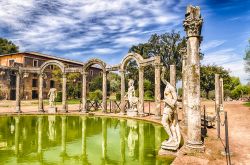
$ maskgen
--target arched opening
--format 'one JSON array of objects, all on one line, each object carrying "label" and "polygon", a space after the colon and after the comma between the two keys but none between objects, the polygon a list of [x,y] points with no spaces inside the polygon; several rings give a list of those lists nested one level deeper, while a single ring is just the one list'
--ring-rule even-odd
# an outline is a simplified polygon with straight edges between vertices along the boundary
[{"label": "arched opening", "polygon": [[[141,63],[143,62],[143,59],[141,55],[135,53],[131,53],[127,55],[122,61],[120,69],[121,77],[121,97],[122,113],[125,113],[125,108],[126,102],[125,98],[126,92],[126,84],[128,84],[126,81],[126,74],[127,76],[127,77],[132,79],[133,81],[134,79],[135,84],[139,84],[134,88],[139,92],[135,92],[138,96],[139,97],[138,104],[138,110],[139,114],[144,114],[144,86],[143,81],[144,73],[144,69]],[[126,67],[131,67],[130,70],[131,68],[130,72],[138,72],[138,77],[131,77],[129,71],[127,74],[126,71]],[[136,69],[137,68],[139,69]]]},{"label": "arched opening", "polygon": [[[82,112],[86,112],[90,110],[92,106],[95,109],[99,109],[97,108],[101,107],[103,112],[107,113],[107,78],[106,63],[98,59],[92,59],[90,60],[84,64],[83,69],[83,74],[82,101]],[[103,100],[100,104],[99,100],[101,99]],[[102,73],[102,77],[100,76]]]},{"label": "arched opening", "polygon": [[67,98],[66,85],[67,81],[64,64],[58,61],[54,60],[51,61],[48,61],[42,64],[40,68],[39,81],[38,95],[39,93],[39,110],[40,112],[44,112],[44,99],[48,99],[54,96],[51,95],[57,96],[55,98],[55,102],[61,102],[62,104],[62,110],[63,112],[67,112],[67,106],[66,102]]}]

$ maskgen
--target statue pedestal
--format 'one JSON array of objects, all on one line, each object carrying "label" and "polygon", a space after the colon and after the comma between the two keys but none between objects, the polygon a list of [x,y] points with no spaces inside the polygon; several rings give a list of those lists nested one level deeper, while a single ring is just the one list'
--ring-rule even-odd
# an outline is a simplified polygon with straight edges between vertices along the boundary
[{"label": "statue pedestal", "polygon": [[161,148],[158,152],[158,155],[161,156],[177,156],[177,152],[176,151],[166,150],[165,150]]},{"label": "statue pedestal", "polygon": [[138,116],[138,111],[133,111],[135,110],[128,109],[127,112],[127,116],[134,117]]},{"label": "statue pedestal", "polygon": [[171,141],[167,143],[167,140],[166,140],[162,143],[161,148],[161,149],[165,150],[176,151],[177,151],[177,150],[179,147],[179,143],[174,141],[174,140]]},{"label": "statue pedestal", "polygon": [[49,107],[48,112],[49,113],[57,113],[57,107]]}]

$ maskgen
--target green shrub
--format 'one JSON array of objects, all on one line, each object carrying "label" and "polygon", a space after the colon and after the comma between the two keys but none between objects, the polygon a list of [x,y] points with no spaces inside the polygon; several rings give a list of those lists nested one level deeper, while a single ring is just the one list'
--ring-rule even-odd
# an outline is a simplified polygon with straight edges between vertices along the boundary
[{"label": "green shrub", "polygon": [[146,92],[145,90],[144,96],[147,98],[152,98],[153,96],[153,92],[149,90],[147,90]]},{"label": "green shrub", "polygon": [[102,91],[98,89],[98,90],[93,91],[95,92],[89,92],[89,99],[92,100],[99,101],[97,100],[102,100]]},{"label": "green shrub", "polygon": [[62,102],[62,92],[60,91],[58,92],[57,93],[57,97],[55,99],[56,102]]},{"label": "green shrub", "polygon": [[182,97],[183,93],[183,92],[182,88],[178,88],[178,96]]},{"label": "green shrub", "polygon": [[120,93],[116,93],[116,100],[121,100],[121,94]]}]

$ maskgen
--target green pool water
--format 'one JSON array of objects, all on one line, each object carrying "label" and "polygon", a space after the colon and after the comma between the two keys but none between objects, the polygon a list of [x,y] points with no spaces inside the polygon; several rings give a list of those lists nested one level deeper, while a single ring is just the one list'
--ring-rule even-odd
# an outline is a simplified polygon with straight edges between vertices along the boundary
[{"label": "green pool water", "polygon": [[57,164],[75,165],[80,164],[127,164],[131,165],[136,164],[170,164],[173,160],[173,158],[160,158],[156,156],[160,147],[161,142],[168,137],[164,131],[162,126],[143,121],[127,119],[122,119],[102,117],[70,116],[59,116],[49,115],[47,116],[4,116],[0,117],[0,164],[46,164],[50,165]]}]

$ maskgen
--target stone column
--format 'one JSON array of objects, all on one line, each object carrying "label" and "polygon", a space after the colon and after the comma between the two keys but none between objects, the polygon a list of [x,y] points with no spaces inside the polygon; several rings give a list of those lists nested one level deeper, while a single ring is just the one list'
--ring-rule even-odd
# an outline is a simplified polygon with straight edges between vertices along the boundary
[{"label": "stone column", "polygon": [[42,131],[43,124],[42,123],[43,117],[42,116],[38,116],[38,143],[37,141],[38,144],[37,153],[41,158],[42,154],[42,135],[43,129]]},{"label": "stone column", "polygon": [[21,74],[18,70],[16,73],[16,106],[15,110],[18,114],[19,113],[21,112],[20,99],[20,74]]},{"label": "stone column", "polygon": [[124,70],[120,70],[121,82],[121,113],[122,115],[126,114],[125,111],[125,106],[126,102],[125,97],[125,71]]},{"label": "stone column", "polygon": [[139,164],[144,164],[144,126],[143,122],[140,122],[139,125]]},{"label": "stone column", "polygon": [[140,66],[139,69],[139,96],[138,111],[139,115],[143,115],[144,113],[144,67]]},{"label": "stone column", "polygon": [[174,65],[170,65],[170,83],[175,89],[176,87],[176,66]]},{"label": "stone column", "polygon": [[61,146],[62,144],[61,149],[61,154],[63,158],[66,154],[66,116],[61,116],[61,121],[62,121],[61,125],[62,123],[61,127],[62,125],[61,129],[62,133],[61,134]]},{"label": "stone column", "polygon": [[220,78],[220,111],[223,111],[224,109],[224,87],[223,78]]},{"label": "stone column", "polygon": [[186,147],[192,151],[204,151],[204,146],[201,140],[201,123],[200,100],[200,57],[199,53],[201,38],[200,34],[201,34],[202,23],[203,21],[200,14],[200,8],[198,7],[188,6],[187,8],[186,17],[183,24],[187,35],[187,58],[188,56],[187,63],[187,85],[188,91],[187,95],[188,127],[188,133]]},{"label": "stone column", "polygon": [[103,96],[102,101],[102,111],[103,113],[107,113],[107,72],[105,71],[103,71],[103,77],[102,92],[103,95],[102,98]]},{"label": "stone column", "polygon": [[39,93],[38,108],[39,113],[40,112],[44,112],[43,101],[43,73],[40,73],[39,76]]},{"label": "stone column", "polygon": [[67,102],[67,93],[66,89],[67,83],[67,77],[66,73],[63,73],[62,78],[62,111],[64,112],[68,112],[67,105],[66,100]]},{"label": "stone column", "polygon": [[219,74],[215,74],[215,112],[219,111],[220,101],[220,85]]},{"label": "stone column", "polygon": [[86,116],[81,116],[82,122],[82,156],[85,161],[87,159],[86,144],[86,127],[87,123],[86,118],[87,120]]},{"label": "stone column", "polygon": [[187,68],[186,70],[187,64],[187,52],[186,48],[182,48],[180,51],[180,52],[182,56],[182,104],[183,120],[182,118],[184,126],[187,126],[188,120],[187,103],[187,95],[188,91],[186,90],[188,90],[187,85]]},{"label": "stone column", "polygon": [[87,104],[87,72],[83,72],[82,75],[82,107],[81,112],[86,113],[87,113],[87,106],[86,108]]},{"label": "stone column", "polygon": [[107,118],[102,118],[102,158],[104,162],[104,164],[105,164],[107,156]]},{"label": "stone column", "polygon": [[[159,125],[154,125],[155,135],[155,151],[159,151],[162,141],[161,138],[161,126]],[[159,160],[157,158],[156,161],[155,165],[157,165],[161,164]],[[158,152],[155,153],[158,154]]]},{"label": "stone column", "polygon": [[18,116],[13,117],[15,118],[15,153],[18,157],[19,153],[19,129],[20,117]]},{"label": "stone column", "polygon": [[160,118],[161,112],[161,95],[160,88],[161,80],[160,81],[161,74],[160,76],[161,72],[160,71],[161,67],[160,60],[160,56],[156,56],[155,59],[155,116],[156,118]]},{"label": "stone column", "polygon": [[121,160],[121,164],[124,164],[125,162],[125,157],[126,159],[125,154],[125,149],[126,151],[125,144],[125,139],[126,133],[125,135],[126,129],[126,120],[124,119],[120,119],[120,148]]}]

